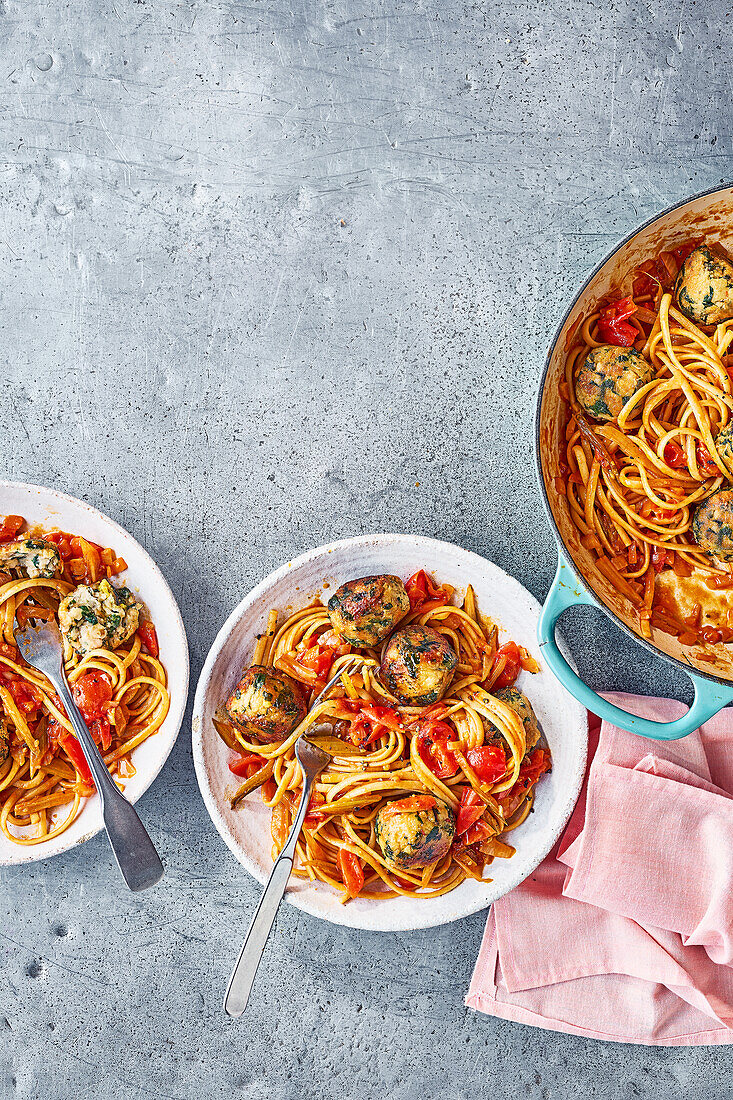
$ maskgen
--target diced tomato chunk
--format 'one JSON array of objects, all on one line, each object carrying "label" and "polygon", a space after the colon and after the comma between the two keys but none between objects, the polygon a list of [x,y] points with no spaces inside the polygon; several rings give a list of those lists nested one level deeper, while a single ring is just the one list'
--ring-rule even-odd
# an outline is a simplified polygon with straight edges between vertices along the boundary
[{"label": "diced tomato chunk", "polygon": [[359,860],[355,854],[342,848],[338,851],[337,864],[349,897],[354,898],[358,896],[364,884],[364,873]]},{"label": "diced tomato chunk", "polygon": [[69,759],[84,782],[89,785],[94,785],[90,769],[80,745],[75,736],[62,727],[59,737],[59,743],[67,755]]},{"label": "diced tomato chunk", "polygon": [[422,719],[415,726],[416,747],[418,755],[427,768],[440,780],[455,775],[458,770],[458,762],[454,754],[448,747],[449,742],[458,740],[456,732],[448,723],[436,720]]},{"label": "diced tomato chunk", "polygon": [[409,578],[405,586],[410,602],[410,608],[412,612],[421,608],[428,602],[437,606],[448,602],[449,594],[443,585],[437,585],[425,571],[421,569]]},{"label": "diced tomato chunk", "polygon": [[14,540],[23,524],[23,517],[15,515],[9,515],[4,517],[0,528],[0,543],[6,543]]},{"label": "diced tomato chunk", "polygon": [[482,817],[485,809],[485,804],[473,788],[465,786],[461,790],[461,796],[456,827],[456,835],[459,836],[464,833],[477,821]]},{"label": "diced tomato chunk", "polygon": [[599,340],[617,346],[627,347],[632,346],[638,334],[636,327],[625,320],[636,312],[636,307],[631,296],[610,303],[601,309],[597,323],[598,335]]},{"label": "diced tomato chunk", "polygon": [[243,754],[229,764],[229,770],[235,775],[239,777],[249,778],[264,766],[266,762],[265,758],[257,754]]},{"label": "diced tomato chunk", "polygon": [[507,770],[506,759],[504,751],[500,745],[486,745],[481,747],[467,750],[466,757],[471,767],[481,782],[488,784],[496,782]]},{"label": "diced tomato chunk", "polygon": [[492,690],[496,690],[508,687],[513,685],[522,667],[522,656],[518,645],[511,640],[500,647],[494,657],[492,671],[501,663],[503,668],[497,679],[493,681]]},{"label": "diced tomato chunk", "polygon": [[156,629],[153,623],[149,620],[145,620],[140,625],[137,632],[140,637],[142,643],[145,647],[150,655],[156,659],[159,655],[159,647]]}]

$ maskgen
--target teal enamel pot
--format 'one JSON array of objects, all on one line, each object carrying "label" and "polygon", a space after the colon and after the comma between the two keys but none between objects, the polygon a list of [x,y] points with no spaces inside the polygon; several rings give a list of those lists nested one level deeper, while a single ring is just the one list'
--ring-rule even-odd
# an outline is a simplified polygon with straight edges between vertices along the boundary
[{"label": "teal enamel pot", "polygon": [[[565,360],[579,324],[601,296],[617,289],[628,271],[661,250],[674,248],[691,238],[708,237],[733,250],[733,186],[726,186],[693,197],[656,216],[621,242],[593,271],[571,304],[550,346],[541,380],[536,407],[536,462],[546,509],[560,548],[558,569],[539,621],[538,634],[545,660],[564,686],[594,713],[627,730],[653,739],[672,740],[687,735],[733,700],[733,645],[709,644],[682,646],[676,638],[655,629],[649,641],[639,634],[638,621],[629,600],[615,590],[594,565],[593,555],[580,544],[579,534],[570,517],[565,495],[556,487],[562,484],[559,465],[564,424],[559,385],[564,376]],[[667,660],[687,674],[694,684],[694,701],[689,711],[676,721],[665,723],[639,718],[616,707],[588,687],[567,662],[556,642],[557,623],[564,611],[575,605],[597,606],[640,645],[639,658]],[[721,593],[710,593],[711,607],[704,606],[704,614],[718,614],[711,601],[721,598]],[[727,590],[722,597],[733,601],[733,590]],[[696,599],[704,586],[696,588]]]}]

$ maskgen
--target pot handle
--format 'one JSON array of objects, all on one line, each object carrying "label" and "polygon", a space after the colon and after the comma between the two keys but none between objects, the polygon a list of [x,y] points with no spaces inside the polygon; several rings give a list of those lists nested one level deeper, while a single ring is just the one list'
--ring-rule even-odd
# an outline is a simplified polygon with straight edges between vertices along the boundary
[{"label": "pot handle", "polygon": [[597,601],[578,581],[561,553],[557,572],[541,613],[538,626],[538,640],[547,663],[564,687],[579,701],[598,716],[627,731],[658,740],[674,740],[685,736],[698,728],[733,699],[733,686],[721,685],[688,671],[694,687],[694,702],[685,715],[671,722],[660,722],[638,717],[614,705],[592,690],[574,671],[559,650],[555,636],[557,622],[564,611],[572,606],[580,605],[597,606]]}]

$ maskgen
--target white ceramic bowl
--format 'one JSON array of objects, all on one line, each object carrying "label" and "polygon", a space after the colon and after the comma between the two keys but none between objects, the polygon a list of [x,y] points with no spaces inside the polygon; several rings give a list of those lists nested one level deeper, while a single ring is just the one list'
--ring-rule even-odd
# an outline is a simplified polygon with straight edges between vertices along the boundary
[{"label": "white ceramic bowl", "polygon": [[[75,498],[48,488],[0,480],[0,515],[21,514],[30,524],[39,524],[50,530],[59,529],[83,536],[99,544],[110,547],[127,562],[128,569],[114,581],[128,586],[147,608],[156,627],[160,646],[160,658],[166,668],[170,698],[170,709],[160,729],[133,752],[132,757],[137,772],[125,785],[125,796],[132,802],[136,802],[156,778],[174,745],[184,716],[188,692],[189,662],[186,635],[178,606],[163,575],[153,560],[134,538],[115,522],[91,506]],[[43,844],[28,846],[14,845],[0,834],[0,866],[34,862],[63,852],[87,840],[102,828],[101,812],[97,796],[87,800],[79,816],[65,832]]]},{"label": "white ceramic bowl", "polygon": [[[193,724],[193,753],[199,785],[213,822],[233,854],[258,881],[264,884],[271,870],[270,812],[255,791],[237,810],[231,810],[227,797],[239,783],[227,769],[231,754],[214,729],[213,715],[250,661],[257,633],[262,631],[270,608],[290,612],[328,595],[347,580],[371,574],[394,573],[405,579],[420,568],[455,586],[460,597],[469,583],[474,586],[482,613],[496,621],[506,641],[511,638],[528,649],[539,660],[536,627],[540,609],[536,600],[514,579],[478,555],[437,540],[405,535],[383,534],[346,539],[311,551],[279,568],[256,587],[230,615],[213,644],[200,677],[195,698]],[[570,816],[581,787],[587,751],[587,717],[585,709],[571,697],[548,670],[534,675],[523,673],[519,682],[530,698],[554,756],[552,773],[539,783],[534,812],[511,838],[518,851],[510,860],[495,860],[489,871],[493,882],[467,881],[446,896],[422,900],[400,897],[381,900],[357,899],[342,905],[339,894],[327,885],[293,878],[285,895],[288,902],[309,913],[346,926],[383,931],[411,930],[444,924],[483,909],[526,878],[551,849]]]}]

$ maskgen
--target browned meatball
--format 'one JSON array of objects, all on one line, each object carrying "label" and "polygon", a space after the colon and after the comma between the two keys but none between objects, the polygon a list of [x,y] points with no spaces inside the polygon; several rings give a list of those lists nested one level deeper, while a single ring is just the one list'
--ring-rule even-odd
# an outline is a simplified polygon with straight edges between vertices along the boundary
[{"label": "browned meatball", "polygon": [[652,380],[653,372],[651,364],[633,347],[620,347],[613,345],[600,345],[589,352],[578,375],[576,383],[576,398],[587,414],[598,420],[611,421],[616,419],[625,405],[638,390]]},{"label": "browned meatball", "polygon": [[680,270],[675,287],[675,294],[680,310],[693,321],[707,325],[720,323],[733,317],[733,263],[715,246],[701,245],[690,253]]},{"label": "browned meatball", "polygon": [[403,705],[412,706],[429,705],[439,700],[446,691],[457,665],[457,654],[446,637],[430,626],[410,625],[395,633],[384,652],[380,672],[382,683]]},{"label": "browned meatball", "polygon": [[399,869],[414,870],[430,866],[446,856],[452,843],[456,824],[454,813],[444,802],[429,795],[412,795],[395,801],[389,802],[379,810],[375,822],[375,835],[386,860]]},{"label": "browned meatball", "polygon": [[342,585],[328,602],[328,611],[334,630],[349,644],[359,647],[372,647],[381,643],[410,609],[409,598],[402,581],[395,575],[377,575],[352,580]]},{"label": "browned meatball", "polygon": [[275,743],[286,739],[307,715],[307,703],[300,685],[290,677],[272,668],[254,665],[245,671],[226,704],[226,711],[233,724],[248,736],[256,736],[267,743]]},{"label": "browned meatball", "polygon": [[697,507],[693,518],[692,531],[694,539],[703,550],[723,561],[733,561],[733,489],[721,489],[702,501]]}]

